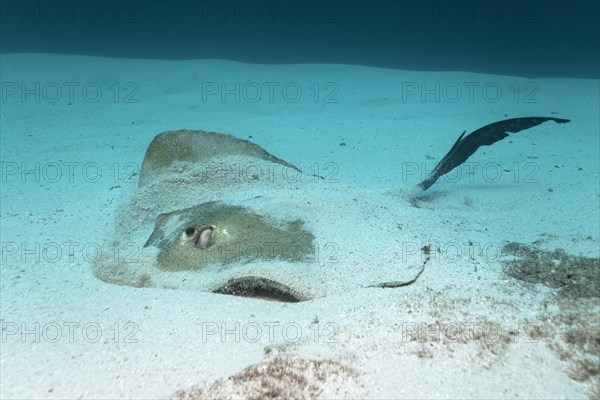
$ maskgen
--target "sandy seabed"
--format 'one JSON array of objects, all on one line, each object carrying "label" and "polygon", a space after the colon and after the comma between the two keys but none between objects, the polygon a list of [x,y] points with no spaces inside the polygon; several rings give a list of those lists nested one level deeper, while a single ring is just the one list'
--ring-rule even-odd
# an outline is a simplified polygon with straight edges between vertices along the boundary
[{"label": "sandy seabed", "polygon": [[[43,54],[2,54],[1,162],[1,398],[424,398],[598,398],[600,343],[598,276],[600,172],[598,80],[540,79],[455,72],[398,71],[345,65],[252,65],[219,60],[179,61],[131,60]],[[370,211],[380,205],[390,211],[367,212],[357,223],[356,249],[369,248],[397,233],[371,227],[397,225],[399,264],[403,251],[427,249],[431,259],[415,283],[395,289],[361,287],[295,303],[231,296],[200,291],[111,284],[98,280],[91,269],[99,254],[125,258],[130,250],[104,246],[120,205],[130,200],[136,191],[139,169],[147,144],[160,132],[184,128],[229,133],[258,144],[279,157],[326,178],[327,190],[363,194],[360,198]],[[460,134],[498,120],[522,116],[552,116],[571,119],[569,124],[546,123],[479,150],[464,166],[438,181],[416,204],[403,196],[431,170]],[[379,254],[371,254],[362,271],[377,270]],[[341,212],[336,202],[331,201],[327,217]],[[319,190],[303,194],[317,203]]]}]

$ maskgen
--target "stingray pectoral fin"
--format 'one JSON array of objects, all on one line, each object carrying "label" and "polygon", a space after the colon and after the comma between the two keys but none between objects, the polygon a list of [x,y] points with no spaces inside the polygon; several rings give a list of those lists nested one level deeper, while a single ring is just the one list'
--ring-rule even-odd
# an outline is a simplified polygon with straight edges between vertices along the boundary
[{"label": "stingray pectoral fin", "polygon": [[158,176],[163,169],[178,161],[186,161],[192,163],[206,163],[220,156],[240,155],[279,164],[291,169],[301,172],[298,167],[282,159],[275,157],[260,146],[247,140],[237,138],[231,135],[205,131],[183,130],[162,132],[155,137],[148,147],[140,169],[139,178],[140,188],[152,178]]},{"label": "stingray pectoral fin", "polygon": [[488,146],[501,140],[508,136],[508,133],[515,133],[533,127],[550,120],[560,124],[570,122],[570,120],[550,117],[524,117],[504,120],[492,123],[476,130],[465,137],[463,132],[447,154],[442,159],[436,166],[428,178],[421,182],[418,186],[424,191],[430,187],[443,175],[464,163],[480,146]]}]

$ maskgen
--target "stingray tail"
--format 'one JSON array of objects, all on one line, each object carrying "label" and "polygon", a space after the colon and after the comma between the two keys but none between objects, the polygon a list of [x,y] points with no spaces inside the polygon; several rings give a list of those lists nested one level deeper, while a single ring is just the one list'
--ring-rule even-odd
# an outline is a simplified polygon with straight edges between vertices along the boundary
[{"label": "stingray tail", "polygon": [[449,151],[436,166],[428,178],[421,182],[418,186],[422,191],[426,190],[430,187],[438,180],[440,176],[450,171],[445,170],[444,166],[448,164],[449,160],[453,159],[460,147],[460,144],[466,132],[467,131],[463,131],[452,147]]},{"label": "stingray tail", "polygon": [[570,122],[570,120],[550,117],[522,117],[498,121],[490,124],[478,129],[466,136],[465,135],[466,131],[461,134],[450,150],[440,161],[429,176],[417,186],[422,192],[431,187],[441,176],[449,172],[462,164],[482,146],[489,146],[507,137],[509,133],[515,133],[538,125],[547,121],[553,121],[560,124]]}]

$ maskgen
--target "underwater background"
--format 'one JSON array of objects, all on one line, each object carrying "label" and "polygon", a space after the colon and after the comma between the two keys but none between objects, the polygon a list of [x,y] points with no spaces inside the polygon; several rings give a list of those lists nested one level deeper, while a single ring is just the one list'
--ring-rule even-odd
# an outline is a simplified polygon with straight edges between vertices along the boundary
[{"label": "underwater background", "polygon": [[217,58],[252,63],[337,63],[412,70],[455,70],[535,77],[564,77],[597,78],[599,73],[599,4],[595,1],[358,1],[87,1],[79,2],[57,1],[2,1],[1,51],[7,53],[22,52],[62,53],[111,57],[173,59]]}]

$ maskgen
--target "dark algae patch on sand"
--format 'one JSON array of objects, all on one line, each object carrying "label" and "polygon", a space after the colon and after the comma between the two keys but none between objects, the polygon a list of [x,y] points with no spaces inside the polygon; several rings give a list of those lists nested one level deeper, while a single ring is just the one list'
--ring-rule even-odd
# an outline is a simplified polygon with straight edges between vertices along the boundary
[{"label": "dark algae patch on sand", "polygon": [[542,321],[547,321],[544,329],[549,346],[553,349],[561,360],[569,363],[569,376],[574,380],[588,385],[590,399],[598,399],[600,383],[600,258],[570,255],[564,249],[544,250],[524,244],[512,242],[503,247],[504,254],[512,255],[513,259],[505,261],[503,267],[506,274],[521,281],[532,284],[541,284],[557,290],[556,295],[550,297],[544,307],[551,305],[558,305],[558,312],[547,311],[540,316]]},{"label": "dark algae patch on sand", "polygon": [[504,262],[504,272],[513,278],[532,284],[540,283],[551,288],[560,290],[560,296],[572,298],[600,297],[600,259],[568,254],[564,249],[555,249],[554,251],[542,250],[522,243],[510,242],[503,247],[503,253],[514,256],[514,260]]},{"label": "dark algae patch on sand", "polygon": [[350,368],[334,360],[311,360],[298,357],[278,358],[250,366],[237,374],[217,381],[207,387],[194,387],[188,390],[177,391],[170,399],[175,400],[227,399],[234,398],[259,400],[268,399],[315,399],[321,396],[326,386],[341,398],[345,398],[349,395],[345,390],[351,390],[356,385],[357,373]]}]

